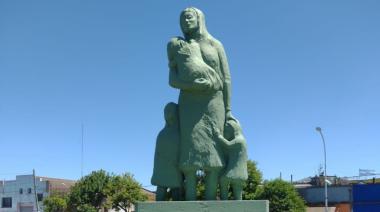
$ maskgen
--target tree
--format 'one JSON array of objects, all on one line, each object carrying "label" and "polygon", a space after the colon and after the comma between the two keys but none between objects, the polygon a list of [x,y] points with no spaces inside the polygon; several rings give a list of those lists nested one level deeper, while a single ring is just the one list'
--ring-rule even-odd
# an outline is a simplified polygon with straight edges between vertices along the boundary
[{"label": "tree", "polygon": [[83,205],[79,205],[76,210],[78,212],[97,212],[100,210],[98,210],[93,206],[86,204],[81,204]]},{"label": "tree", "polygon": [[248,159],[247,164],[248,178],[245,186],[243,189],[243,200],[252,200],[255,198],[255,194],[258,186],[260,184],[262,180],[262,174],[257,168],[257,164],[255,161],[249,160]]},{"label": "tree", "polygon": [[202,171],[198,171],[197,174],[197,183],[196,187],[197,193],[197,200],[203,200],[203,199],[205,195],[205,173]]},{"label": "tree", "polygon": [[93,210],[97,210],[101,209],[105,202],[107,197],[104,191],[105,186],[109,183],[111,176],[103,170],[94,171],[89,175],[85,176],[72,187],[68,199],[68,204],[71,210],[69,211],[74,211],[89,212]]},{"label": "tree", "polygon": [[296,212],[305,212],[306,210],[305,203],[303,199],[299,196],[293,185],[287,182],[278,179],[266,182],[263,187],[257,190],[256,199],[263,200],[270,200],[270,212],[281,212],[285,211]]},{"label": "tree", "polygon": [[122,209],[127,212],[129,212],[132,205],[133,205],[139,201],[144,201],[147,199],[147,195],[143,193],[141,185],[135,180],[131,174],[126,173],[126,174],[119,176],[111,176],[110,180],[106,187],[104,192],[107,196],[107,202],[113,209],[118,210]]},{"label": "tree", "polygon": [[66,196],[62,196],[53,194],[52,195],[48,197],[43,200],[44,210],[46,212],[65,212],[67,209],[67,200]]}]

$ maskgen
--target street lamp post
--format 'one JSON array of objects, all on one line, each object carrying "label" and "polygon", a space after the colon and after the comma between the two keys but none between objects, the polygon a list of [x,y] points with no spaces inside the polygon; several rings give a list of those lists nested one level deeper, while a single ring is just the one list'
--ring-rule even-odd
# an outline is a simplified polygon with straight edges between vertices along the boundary
[{"label": "street lamp post", "polygon": [[320,127],[316,127],[316,132],[317,130],[320,134],[323,142],[324,152],[324,178],[325,194],[325,212],[328,212],[328,200],[327,183],[327,175],[326,168],[327,164],[326,159],[326,148],[325,141],[324,137],[322,133],[322,129]]}]

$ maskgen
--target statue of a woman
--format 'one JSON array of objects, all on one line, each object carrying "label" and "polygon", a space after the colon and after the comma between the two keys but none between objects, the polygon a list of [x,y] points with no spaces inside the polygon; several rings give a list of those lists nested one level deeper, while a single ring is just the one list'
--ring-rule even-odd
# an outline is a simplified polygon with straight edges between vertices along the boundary
[{"label": "statue of a woman", "polygon": [[206,178],[206,190],[205,197],[208,201],[216,198],[216,192],[219,174],[225,165],[221,144],[216,141],[213,135],[213,129],[217,129],[222,133],[227,122],[234,119],[231,114],[230,101],[230,74],[225,52],[222,44],[208,33],[205,24],[204,14],[198,9],[192,7],[184,9],[180,16],[180,23],[184,38],[178,37],[172,39],[168,44],[168,54],[170,71],[169,78],[169,84],[175,88],[180,89],[179,101],[180,139],[180,149],[179,166],[185,177],[186,200],[196,200],[196,172],[200,170],[204,171]]}]

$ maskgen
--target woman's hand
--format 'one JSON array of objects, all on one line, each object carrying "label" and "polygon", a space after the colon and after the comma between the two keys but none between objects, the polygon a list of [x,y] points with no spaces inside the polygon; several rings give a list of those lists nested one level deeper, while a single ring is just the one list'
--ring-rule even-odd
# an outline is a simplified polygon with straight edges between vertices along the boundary
[{"label": "woman's hand", "polygon": [[212,86],[210,81],[204,78],[198,78],[194,80],[194,85],[196,89],[202,91],[211,89]]},{"label": "woman's hand", "polygon": [[226,118],[225,116],[226,122],[227,123],[229,121],[237,121],[237,119],[232,115],[231,111],[227,111],[226,114]]}]

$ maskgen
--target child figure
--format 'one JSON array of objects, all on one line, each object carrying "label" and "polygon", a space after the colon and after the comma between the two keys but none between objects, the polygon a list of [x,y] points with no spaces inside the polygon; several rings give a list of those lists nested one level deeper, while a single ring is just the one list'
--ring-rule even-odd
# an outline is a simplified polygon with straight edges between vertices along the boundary
[{"label": "child figure", "polygon": [[248,179],[247,166],[247,158],[246,141],[244,137],[239,123],[234,120],[229,120],[226,125],[224,134],[225,136],[224,138],[217,129],[215,130],[217,138],[220,144],[222,144],[227,160],[227,166],[224,173],[220,178],[220,184],[221,200],[228,200],[228,189],[230,184],[233,190],[233,195],[235,200],[242,200],[242,192],[245,181]]},{"label": "child figure", "polygon": [[217,91],[222,89],[223,85],[221,78],[217,72],[207,64],[204,62],[199,44],[191,40],[187,42],[183,38],[177,37],[171,40],[168,45],[168,49],[169,55],[172,59],[169,65],[170,67],[174,67],[178,72],[178,76],[180,80],[193,83],[203,83],[206,81],[209,83],[213,90]]},{"label": "child figure", "polygon": [[183,178],[181,173],[178,167],[179,147],[180,137],[179,131],[178,108],[177,104],[171,102],[166,105],[164,110],[164,114],[166,123],[165,127],[161,130],[157,137],[155,153],[154,166],[153,175],[151,179],[151,184],[157,186],[156,197],[156,201],[163,201],[167,195],[168,189],[171,191],[173,200],[179,200],[180,196],[179,192],[182,185]]}]

